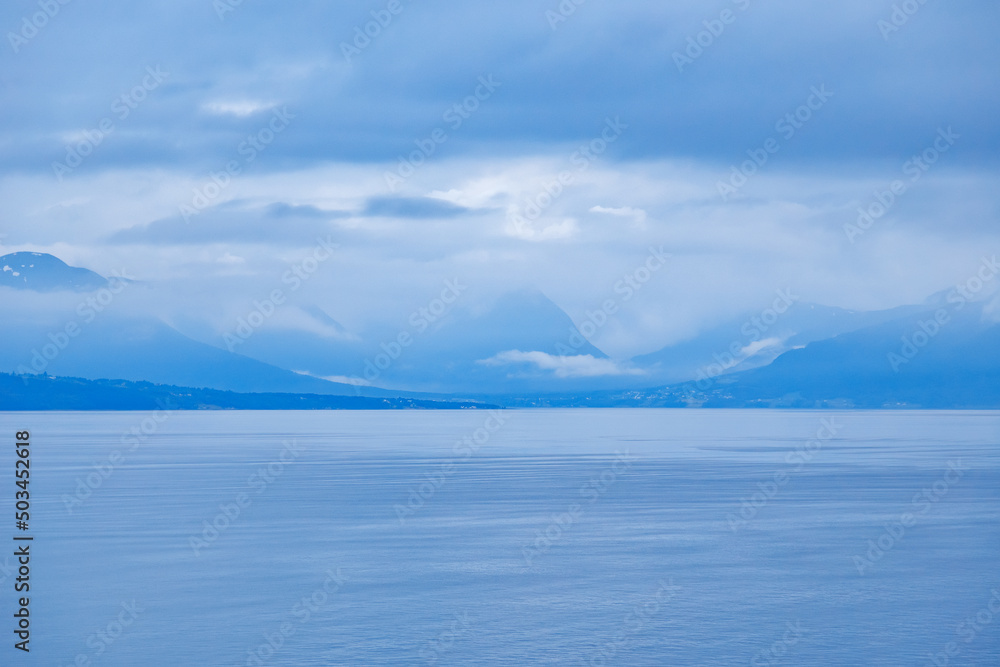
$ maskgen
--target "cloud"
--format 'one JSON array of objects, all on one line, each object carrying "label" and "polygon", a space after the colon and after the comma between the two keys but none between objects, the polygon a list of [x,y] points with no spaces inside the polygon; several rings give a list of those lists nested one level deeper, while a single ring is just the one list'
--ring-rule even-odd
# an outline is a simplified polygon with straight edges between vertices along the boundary
[{"label": "cloud", "polygon": [[216,259],[216,262],[221,264],[228,265],[235,265],[244,264],[246,260],[242,257],[236,256],[227,251],[224,255]]},{"label": "cloud", "polygon": [[567,218],[561,222],[543,226],[539,225],[534,222],[521,220],[517,222],[509,221],[505,229],[506,234],[519,240],[538,242],[570,239],[578,233],[579,228],[575,219]]},{"label": "cloud", "polygon": [[295,217],[323,219],[327,220],[338,218],[348,217],[352,213],[345,211],[323,209],[310,205],[296,205],[283,202],[278,202],[268,205],[265,210],[268,216],[275,218],[284,218]]},{"label": "cloud", "polygon": [[[423,224],[399,224],[404,220],[360,217],[369,200],[387,195],[381,173],[392,165],[332,164],[280,174],[249,171],[234,180],[226,193],[234,198],[184,221],[178,214],[178,204],[190,201],[192,186],[201,182],[173,172],[133,170],[85,175],[57,186],[35,174],[0,180],[5,249],[46,252],[106,275],[125,266],[142,280],[190,283],[200,291],[200,308],[210,311],[231,300],[240,303],[268,291],[320,236],[332,235],[344,251],[309,283],[323,286],[324,297],[313,299],[356,332],[380,318],[405,317],[428,301],[445,275],[475,282],[469,299],[487,301],[510,289],[535,288],[547,294],[579,324],[608,299],[616,299],[619,309],[593,337],[594,345],[618,360],[652,351],[772,302],[774,289],[791,287],[807,301],[863,311],[912,303],[967,278],[978,267],[983,247],[997,247],[996,214],[1000,201],[994,170],[952,168],[941,161],[854,245],[847,240],[843,227],[857,219],[857,210],[899,174],[899,164],[875,164],[845,171],[836,165],[806,173],[774,163],[748,181],[746,201],[722,203],[713,184],[726,173],[724,166],[691,162],[595,162],[519,235],[505,214],[511,204],[519,208],[568,163],[573,146],[523,158],[444,159],[429,163],[406,183],[405,195],[418,199],[450,198],[469,212],[434,222],[434,234]],[[659,272],[626,302],[615,286],[644,262],[651,245],[673,254],[670,270]],[[602,221],[590,208],[621,202],[649,213],[645,228]],[[228,251],[247,260],[242,266],[224,267],[214,260]],[[227,275],[255,274],[260,281],[234,280],[224,286],[216,280],[225,267]],[[181,308],[189,311],[191,294],[185,292]]]},{"label": "cloud", "polygon": [[375,196],[368,200],[362,214],[369,217],[405,218],[416,219],[441,218],[453,218],[470,212],[471,210],[444,200],[427,197],[393,197]]},{"label": "cloud", "polygon": [[340,341],[356,341],[361,340],[358,336],[347,331],[337,322],[328,316],[316,306],[304,307],[288,306],[272,319],[271,325],[276,328],[310,333],[326,339]]},{"label": "cloud", "polygon": [[[1000,93],[993,85],[1000,45],[993,37],[1000,13],[996,2],[928,3],[900,31],[884,39],[876,25],[891,16],[890,3],[848,0],[829,6],[792,0],[748,3],[745,11],[729,3],[736,19],[682,72],[674,60],[720,13],[695,0],[656,4],[635,0],[582,6],[554,30],[534,0],[511,0],[486,9],[432,0],[402,12],[359,54],[348,60],[340,50],[371,17],[368,9],[349,3],[239,4],[222,24],[205,0],[149,0],[126,15],[102,4],[85,13],[64,11],[16,55],[8,51],[0,87],[0,170],[50,172],[50,162],[64,155],[63,132],[94,127],[105,116],[116,122],[115,131],[88,161],[87,169],[142,165],[195,171],[223,166],[275,99],[298,114],[293,128],[270,146],[261,169],[305,168],[331,161],[396,163],[439,127],[447,130],[447,141],[434,145],[428,163],[445,156],[510,156],[531,150],[589,141],[608,115],[618,114],[630,126],[613,151],[614,159],[692,158],[733,163],[773,132],[775,121],[802,104],[810,86],[826,83],[836,95],[827,114],[782,148],[779,159],[813,164],[831,159],[893,158],[919,148],[924,133],[947,121],[968,133],[967,155],[988,159],[997,154],[1000,138],[995,122]],[[110,110],[116,99],[143,81],[146,67],[161,64],[170,76],[123,120]],[[484,73],[505,83],[456,128],[443,115],[471,96]],[[19,27],[24,9],[8,3],[4,25]],[[93,34],[129,34],[130,40],[92,40]],[[289,35],[260,48],[262,34]]]},{"label": "cloud", "polygon": [[[319,304],[355,332],[387,319],[395,326],[440,293],[442,279],[458,277],[470,284],[469,304],[521,287],[542,289],[577,323],[591,322],[609,298],[616,311],[594,335],[593,343],[619,360],[651,351],[771,302],[775,288],[793,287],[806,300],[862,310],[914,303],[971,275],[984,248],[997,248],[1000,87],[993,84],[1000,64],[1000,2],[925,3],[900,31],[883,38],[876,24],[892,14],[890,0],[723,2],[737,17],[681,72],[672,56],[698,41],[720,10],[700,1],[583,3],[554,30],[544,13],[560,4],[518,0],[495,3],[403,2],[405,9],[350,61],[340,51],[372,17],[370,8],[354,3],[235,3],[222,23],[208,0],[148,0],[123,13],[108,2],[58,14],[0,68],[0,235],[5,251],[45,251],[105,275],[124,267],[158,288],[156,305],[175,314],[235,313],[281,284],[281,277],[321,237],[332,234],[344,250],[313,276],[295,297]],[[932,143],[941,124],[962,136],[854,245],[842,230],[905,175],[902,166]],[[177,209],[233,160],[242,168],[212,206],[185,221]],[[811,87],[824,85],[835,95],[789,140],[778,134],[775,122],[804,103]],[[776,136],[781,144],[730,201],[722,202],[716,187]],[[51,165],[94,134],[105,118],[115,127],[70,174],[58,181]],[[638,290],[628,285],[652,245],[672,253],[670,271],[660,271]],[[609,116],[627,125],[620,137],[581,169],[580,152],[594,147]],[[417,150],[426,157],[392,196],[384,178]],[[465,116],[452,111],[475,93],[481,75],[503,84]],[[161,85],[122,106],[120,97],[143,83],[149,66],[169,73]],[[545,200],[545,210],[527,224],[512,226],[506,212]],[[270,137],[270,106],[277,101],[293,115],[286,130]],[[32,1],[0,5],[4,23],[16,31]],[[571,372],[565,360],[545,373]],[[104,34],[129,35],[127,40],[92,38]],[[243,263],[217,263],[226,252]],[[248,153],[248,137],[263,145]]]},{"label": "cloud", "polygon": [[561,378],[592,377],[630,375],[643,375],[643,370],[623,368],[611,359],[598,359],[590,355],[558,356],[539,351],[524,352],[517,350],[510,350],[498,354],[488,359],[480,360],[476,363],[492,366],[502,366],[518,364],[533,364],[540,370],[553,371],[555,376]]},{"label": "cloud", "polygon": [[336,383],[357,386],[373,386],[372,383],[362,378],[350,376],[336,375],[325,376],[315,375],[306,371],[296,370],[292,371],[298,374],[310,377],[314,377]]},{"label": "cloud", "polygon": [[286,245],[300,245],[330,233],[331,228],[327,221],[347,215],[340,211],[324,211],[313,206],[288,204],[280,202],[264,206],[248,206],[244,203],[229,202],[205,210],[185,220],[181,214],[121,230],[110,235],[107,240],[113,244],[158,244],[191,245],[210,243],[262,243]]},{"label": "cloud", "polygon": [[627,217],[632,218],[638,223],[645,222],[647,215],[646,211],[627,206],[623,207],[613,207],[595,206],[590,209],[591,212],[607,214],[618,217]]},{"label": "cloud", "polygon": [[240,100],[238,101],[216,101],[208,102],[202,105],[202,109],[211,114],[218,115],[230,115],[241,118],[274,108],[278,104],[252,100]]},{"label": "cloud", "polygon": [[765,339],[753,342],[740,350],[738,357],[742,360],[750,357],[765,349],[782,345],[782,339],[775,337]]}]

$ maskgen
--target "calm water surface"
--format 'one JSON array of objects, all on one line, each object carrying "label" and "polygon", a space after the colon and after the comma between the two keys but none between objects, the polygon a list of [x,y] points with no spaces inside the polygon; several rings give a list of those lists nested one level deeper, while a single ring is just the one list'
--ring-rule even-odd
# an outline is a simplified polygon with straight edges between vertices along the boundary
[{"label": "calm water surface", "polygon": [[[31,654],[13,650],[13,548],[0,557],[3,646],[0,663],[35,665],[523,665],[933,665],[973,665],[1000,665],[1000,412],[823,412],[801,411],[546,410],[487,412],[208,412],[171,414],[158,423],[149,413],[1,413],[0,432],[12,444],[15,430],[32,431]],[[0,538],[13,545],[13,447],[0,468],[0,497],[9,520]]]}]

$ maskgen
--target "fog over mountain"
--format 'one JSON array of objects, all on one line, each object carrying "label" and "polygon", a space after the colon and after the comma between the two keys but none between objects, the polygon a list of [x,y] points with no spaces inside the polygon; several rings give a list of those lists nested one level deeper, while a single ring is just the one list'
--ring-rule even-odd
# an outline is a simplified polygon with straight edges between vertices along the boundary
[{"label": "fog over mountain", "polygon": [[[702,2],[539,3],[517,0],[490,6],[403,2],[395,14],[379,6],[154,0],[134,7],[62,5],[50,16],[34,4],[6,3],[0,10],[7,46],[0,56],[0,244],[6,368],[45,366],[45,372],[197,383],[219,388],[279,386],[294,390],[539,394],[650,389],[770,366],[799,349],[924,313],[929,296],[967,284],[999,250],[1000,90],[999,6],[994,2],[932,3],[850,0],[827,6],[790,0]],[[73,321],[82,328],[71,347],[49,359],[34,356]],[[992,279],[975,297],[987,302]]]},{"label": "fog over mountain", "polygon": [[[0,325],[6,343],[0,351],[0,371],[17,374],[124,380],[233,391],[379,396],[414,395],[497,397],[520,403],[583,404],[753,405],[903,407],[986,407],[1000,402],[995,340],[1000,336],[1000,264],[988,257],[966,283],[932,295],[922,303],[880,311],[859,312],[799,302],[795,293],[779,290],[769,306],[642,356],[615,359],[593,345],[584,334],[596,332],[594,312],[588,326],[577,327],[569,316],[540,291],[517,290],[490,301],[460,303],[465,284],[448,281],[435,299],[400,322],[400,329],[349,330],[318,306],[299,304],[291,317],[277,324],[278,312],[290,307],[283,294],[273,293],[226,333],[212,333],[208,314],[188,311],[180,330],[148,311],[162,287],[104,278],[49,256],[20,254],[3,258],[26,271],[12,284],[0,288],[9,297],[20,294],[30,298],[34,311],[18,311]],[[84,288],[79,277],[97,276]]]}]

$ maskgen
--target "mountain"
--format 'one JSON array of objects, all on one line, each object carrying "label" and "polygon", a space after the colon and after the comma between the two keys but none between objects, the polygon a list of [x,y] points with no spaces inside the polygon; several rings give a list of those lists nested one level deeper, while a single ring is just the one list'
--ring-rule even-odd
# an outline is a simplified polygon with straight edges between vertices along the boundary
[{"label": "mountain", "polygon": [[193,410],[216,409],[272,410],[419,409],[499,409],[495,405],[467,402],[430,401],[407,398],[384,398],[274,393],[241,393],[117,380],[91,380],[46,376],[22,376],[0,373],[0,411],[69,410]]},{"label": "mountain", "polygon": [[460,397],[515,406],[596,406],[967,407],[1000,407],[1000,327],[997,323],[1000,300],[970,302],[953,289],[934,295],[923,304],[866,313],[801,302],[784,292],[767,309],[750,312],[708,330],[693,339],[626,361],[614,360],[586,340],[564,311],[538,290],[511,291],[489,302],[469,300],[456,285],[451,302],[434,300],[394,326],[384,325],[364,331],[350,331],[318,305],[291,304],[294,327],[263,326],[226,348],[208,319],[196,312],[185,314],[178,324],[191,337],[160,320],[131,310],[155,293],[139,294],[99,311],[91,307],[89,294],[73,311],[68,304],[79,298],[71,295],[17,295],[12,290],[77,290],[112,284],[94,273],[68,266],[50,255],[15,253],[2,258],[6,284],[0,290],[14,304],[0,320],[0,372],[82,378],[94,381],[108,378],[229,392],[391,398],[426,400]]},{"label": "mountain", "polygon": [[[607,355],[584,339],[569,316],[541,292],[533,289],[503,294],[492,303],[474,307],[458,303],[449,311],[439,317],[417,311],[396,329],[383,329],[352,336],[322,336],[311,332],[261,329],[239,347],[239,352],[261,361],[320,377],[353,377],[383,387],[422,392],[507,392],[547,390],[554,391],[577,387],[601,387],[605,379],[592,377],[556,377],[530,363],[496,359],[506,352],[540,353],[554,357],[567,353],[607,360]],[[318,323],[341,326],[324,313],[312,310]]]},{"label": "mountain", "polygon": [[972,306],[962,311],[948,314],[949,319],[942,324],[935,320],[934,313],[946,310],[930,311],[811,344],[783,355],[768,366],[739,374],[730,385],[722,385],[707,397],[706,406],[734,403],[797,407],[832,406],[874,408],[898,407],[956,409],[1000,407],[1000,325],[983,317],[982,307]]},{"label": "mountain", "polygon": [[299,374],[190,339],[159,320],[115,315],[107,311],[89,322],[73,314],[67,314],[62,321],[76,324],[77,335],[71,337],[64,332],[65,326],[51,327],[9,318],[0,321],[0,327],[5,343],[0,349],[0,371],[35,374],[42,373],[91,379],[111,378],[243,392],[281,392],[350,395],[388,395],[393,393],[367,388],[360,393],[357,388]]},{"label": "mountain", "polygon": [[[954,302],[823,340],[783,353],[769,365],[716,378],[713,382],[689,382],[651,389],[596,393],[588,396],[554,396],[543,399],[538,405],[592,405],[597,406],[847,408],[1000,409],[1000,325],[991,304]],[[514,399],[509,405],[522,405]]]},{"label": "mountain", "polygon": [[630,361],[637,367],[647,369],[655,380],[671,383],[693,380],[703,380],[768,364],[786,351],[848,332],[907,316],[922,310],[922,306],[905,306],[888,310],[864,312],[795,301],[779,295],[772,306],[762,311],[750,312],[703,332],[693,339],[665,347],[655,352],[635,357]]},{"label": "mountain", "polygon": [[[183,322],[203,340],[191,338],[156,318],[129,314],[129,303],[121,302],[102,312],[81,305],[76,311],[45,312],[42,323],[17,311],[0,321],[0,334],[6,344],[0,348],[0,372],[43,373],[92,379],[111,378],[244,392],[280,392],[377,396],[482,392],[557,390],[600,383],[600,378],[562,379],[527,363],[483,363],[511,350],[558,356],[561,349],[603,360],[607,356],[580,336],[571,319],[555,304],[537,290],[506,294],[487,306],[459,304],[443,313],[417,311],[396,329],[385,328],[356,335],[314,304],[300,308],[314,323],[306,330],[263,327],[228,351],[195,317]],[[30,274],[17,270],[17,289],[39,284],[85,285],[108,284],[100,275],[74,268],[49,255],[17,253],[7,256],[28,267]]]},{"label": "mountain", "polygon": [[62,290],[85,291],[95,290],[108,285],[107,279],[88,269],[72,267],[50,254],[29,252],[17,252],[0,256],[0,286],[39,291],[53,291]]}]

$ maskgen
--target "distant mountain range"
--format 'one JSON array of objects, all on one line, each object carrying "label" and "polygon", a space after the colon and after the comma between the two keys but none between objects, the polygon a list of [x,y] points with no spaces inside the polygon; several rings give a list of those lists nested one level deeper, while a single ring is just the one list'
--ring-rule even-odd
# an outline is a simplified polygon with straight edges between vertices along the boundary
[{"label": "distant mountain range", "polygon": [[[282,392],[351,395],[390,395],[375,388],[358,388],[303,375],[190,339],[159,320],[116,315],[109,312],[79,327],[79,333],[70,341],[59,331],[50,339],[51,328],[26,323],[3,332],[7,344],[0,348],[0,370],[21,373],[38,373],[94,379],[110,378],[243,392]],[[52,354],[61,341],[67,344],[56,354]]]},{"label": "distant mountain range", "polygon": [[[276,405],[294,404],[321,407],[338,403],[331,398],[288,399],[286,395],[366,398],[431,402],[461,398],[513,406],[832,407],[879,408],[1000,408],[1000,317],[996,298],[967,299],[947,290],[921,303],[882,311],[860,312],[801,302],[786,292],[778,292],[771,307],[746,313],[690,339],[632,359],[614,360],[584,338],[569,316],[539,291],[509,292],[489,304],[458,302],[445,317],[401,323],[398,330],[350,332],[320,307],[306,304],[299,307],[314,323],[306,330],[262,327],[231,352],[209,327],[192,320],[187,329],[196,339],[159,320],[119,307],[89,318],[78,311],[53,313],[39,321],[13,311],[0,321],[0,372],[148,383],[207,391],[281,395],[268,398]],[[0,257],[4,289],[44,291],[96,291],[110,284],[104,277],[40,253],[16,253]],[[112,385],[74,382],[70,388],[79,394],[113,395]],[[199,404],[258,405],[260,400],[205,395]],[[122,396],[144,394],[153,390],[131,387]],[[68,388],[57,384],[44,385],[54,392]],[[78,325],[71,337],[67,325]]]},{"label": "distant mountain range", "polygon": [[[273,330],[261,329],[237,349],[240,353],[280,367],[306,371],[317,377],[354,377],[374,385],[398,387],[411,391],[442,393],[496,391],[510,392],[555,391],[567,386],[565,381],[528,364],[492,364],[484,362],[510,350],[537,351],[556,356],[563,347],[601,360],[608,356],[585,339],[565,312],[539,291],[520,291],[506,294],[485,308],[471,308],[460,304],[436,322],[402,322],[399,329],[370,332],[367,338],[333,339],[308,331]],[[395,342],[405,332],[413,341],[404,348]],[[581,345],[575,349],[566,342],[575,336]],[[594,384],[600,388],[610,384],[599,377]],[[613,377],[610,387],[620,383]]]},{"label": "distant mountain range", "polygon": [[761,312],[749,312],[706,331],[691,340],[665,347],[655,352],[635,357],[632,361],[637,367],[649,369],[656,379],[667,382],[680,382],[691,379],[701,380],[769,364],[785,352],[825,339],[908,316],[923,310],[922,306],[906,306],[884,311],[860,312],[834,307],[775,299],[784,313],[771,308]]},{"label": "distant mountain range", "polygon": [[704,379],[651,388],[530,396],[494,397],[509,407],[644,407],[886,409],[1000,409],[1000,325],[984,319],[983,304],[968,304],[965,310],[950,314],[946,324],[933,326],[938,309],[922,311],[909,316],[815,342],[782,354],[766,366]]}]

